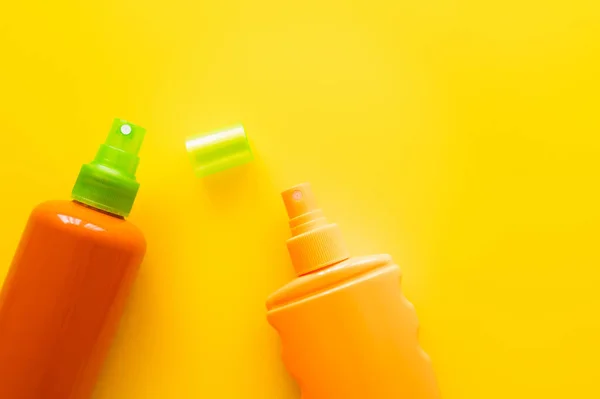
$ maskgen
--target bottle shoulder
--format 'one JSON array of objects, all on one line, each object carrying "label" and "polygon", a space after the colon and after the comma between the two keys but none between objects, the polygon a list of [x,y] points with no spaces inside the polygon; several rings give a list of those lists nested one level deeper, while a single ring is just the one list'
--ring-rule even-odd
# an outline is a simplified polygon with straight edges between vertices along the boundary
[{"label": "bottle shoulder", "polygon": [[85,206],[69,200],[50,200],[42,203],[35,207],[30,216],[30,224],[41,223],[45,225],[77,236],[125,245],[136,252],[145,252],[146,246],[146,240],[140,229],[132,223],[128,221]]},{"label": "bottle shoulder", "polygon": [[267,301],[267,306],[268,310],[287,304],[301,298],[303,298],[315,292],[319,292],[330,287],[333,287],[360,275],[367,273],[376,269],[392,266],[399,270],[398,266],[394,265],[391,255],[383,254],[356,257],[353,257],[339,263],[297,278],[272,294]]}]

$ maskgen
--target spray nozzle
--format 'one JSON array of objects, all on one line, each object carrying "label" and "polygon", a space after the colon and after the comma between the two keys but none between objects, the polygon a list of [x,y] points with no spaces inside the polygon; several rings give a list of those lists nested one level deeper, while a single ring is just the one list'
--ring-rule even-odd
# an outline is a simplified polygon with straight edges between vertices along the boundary
[{"label": "spray nozzle", "polygon": [[139,161],[138,154],[145,135],[145,129],[121,119],[115,119],[105,143],[101,145],[94,159],[91,163],[83,165],[73,190],[72,195],[73,199],[104,211],[121,216],[128,216],[132,207],[139,188],[139,184],[134,177]]},{"label": "spray nozzle", "polygon": [[140,150],[145,134],[145,129],[120,119],[115,119],[105,143],[106,145],[137,156]]},{"label": "spray nozzle", "polygon": [[306,232],[319,226],[325,225],[327,222],[322,210],[318,206],[310,185],[308,183],[304,183],[291,188],[282,193],[282,197],[288,214],[290,227],[293,236]]},{"label": "spray nozzle", "polygon": [[288,214],[292,237],[287,241],[288,250],[297,274],[302,275],[347,259],[349,255],[343,241],[339,227],[335,224],[327,222],[322,210],[318,207],[311,188],[307,182],[293,187],[283,192],[282,197]]}]

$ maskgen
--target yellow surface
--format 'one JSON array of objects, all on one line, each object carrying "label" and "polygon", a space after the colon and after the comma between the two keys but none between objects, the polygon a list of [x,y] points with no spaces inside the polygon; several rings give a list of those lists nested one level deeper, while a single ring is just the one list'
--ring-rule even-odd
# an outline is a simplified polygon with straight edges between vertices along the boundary
[{"label": "yellow surface", "polygon": [[[40,200],[67,198],[81,163],[89,161],[116,115],[148,128],[139,175],[143,186],[131,220],[145,231],[150,249],[95,399],[266,398],[296,399],[300,396],[280,364],[277,337],[264,320],[264,301],[267,295],[293,277],[283,242],[289,235],[278,191],[304,180],[311,181],[326,213],[340,224],[355,254],[390,252],[405,269],[404,288],[420,314],[423,345],[433,358],[445,399],[600,398],[600,315],[600,206],[600,115],[600,3],[594,0],[546,1],[413,0],[407,1],[282,1],[246,0],[153,2],[137,0],[79,1],[4,2],[0,14],[0,110],[1,135],[0,178],[4,187],[0,272],[4,275],[29,211]],[[252,165],[201,181],[194,178],[182,142],[187,135],[236,123],[245,123],[258,159]]]}]

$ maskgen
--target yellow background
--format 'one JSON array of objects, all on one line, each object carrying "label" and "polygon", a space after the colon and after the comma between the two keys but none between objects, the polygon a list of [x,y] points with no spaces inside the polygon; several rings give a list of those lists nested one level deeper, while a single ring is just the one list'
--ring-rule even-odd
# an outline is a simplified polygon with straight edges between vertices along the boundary
[{"label": "yellow background", "polygon": [[[276,1],[272,0],[170,1],[113,0],[97,1],[3,1],[0,14],[0,180],[3,185],[0,272],[6,271],[30,209],[42,200],[68,197],[81,163],[90,161],[116,116],[148,128],[138,176],[142,186],[131,220],[145,231],[150,248],[94,399],[271,398],[298,399],[299,393],[280,365],[278,339],[264,319],[264,301],[268,294],[294,277],[283,242],[288,236],[286,217],[277,193],[290,185],[309,180],[331,220],[339,222],[355,254],[390,252],[403,268],[405,293],[414,302],[421,320],[421,342],[433,359],[445,399],[546,398],[600,398],[600,293],[600,186],[600,4],[595,0],[528,0]],[[250,165],[202,180],[195,179],[184,149],[185,136],[237,123],[244,123],[258,159]]]}]

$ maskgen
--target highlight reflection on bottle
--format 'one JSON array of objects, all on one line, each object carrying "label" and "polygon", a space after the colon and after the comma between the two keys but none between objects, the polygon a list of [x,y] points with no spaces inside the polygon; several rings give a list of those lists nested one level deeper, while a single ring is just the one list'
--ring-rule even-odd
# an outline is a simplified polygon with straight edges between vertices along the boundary
[{"label": "highlight reflection on bottle", "polygon": [[285,191],[282,195],[289,216],[292,235],[287,244],[298,278],[271,295],[267,301],[268,321],[278,332],[281,338],[284,363],[299,385],[304,399],[439,399],[439,390],[430,360],[418,344],[418,321],[413,307],[402,294],[400,286],[401,272],[389,255],[378,255],[351,257],[343,242],[338,226],[328,222],[317,206],[309,185],[303,184]]}]

